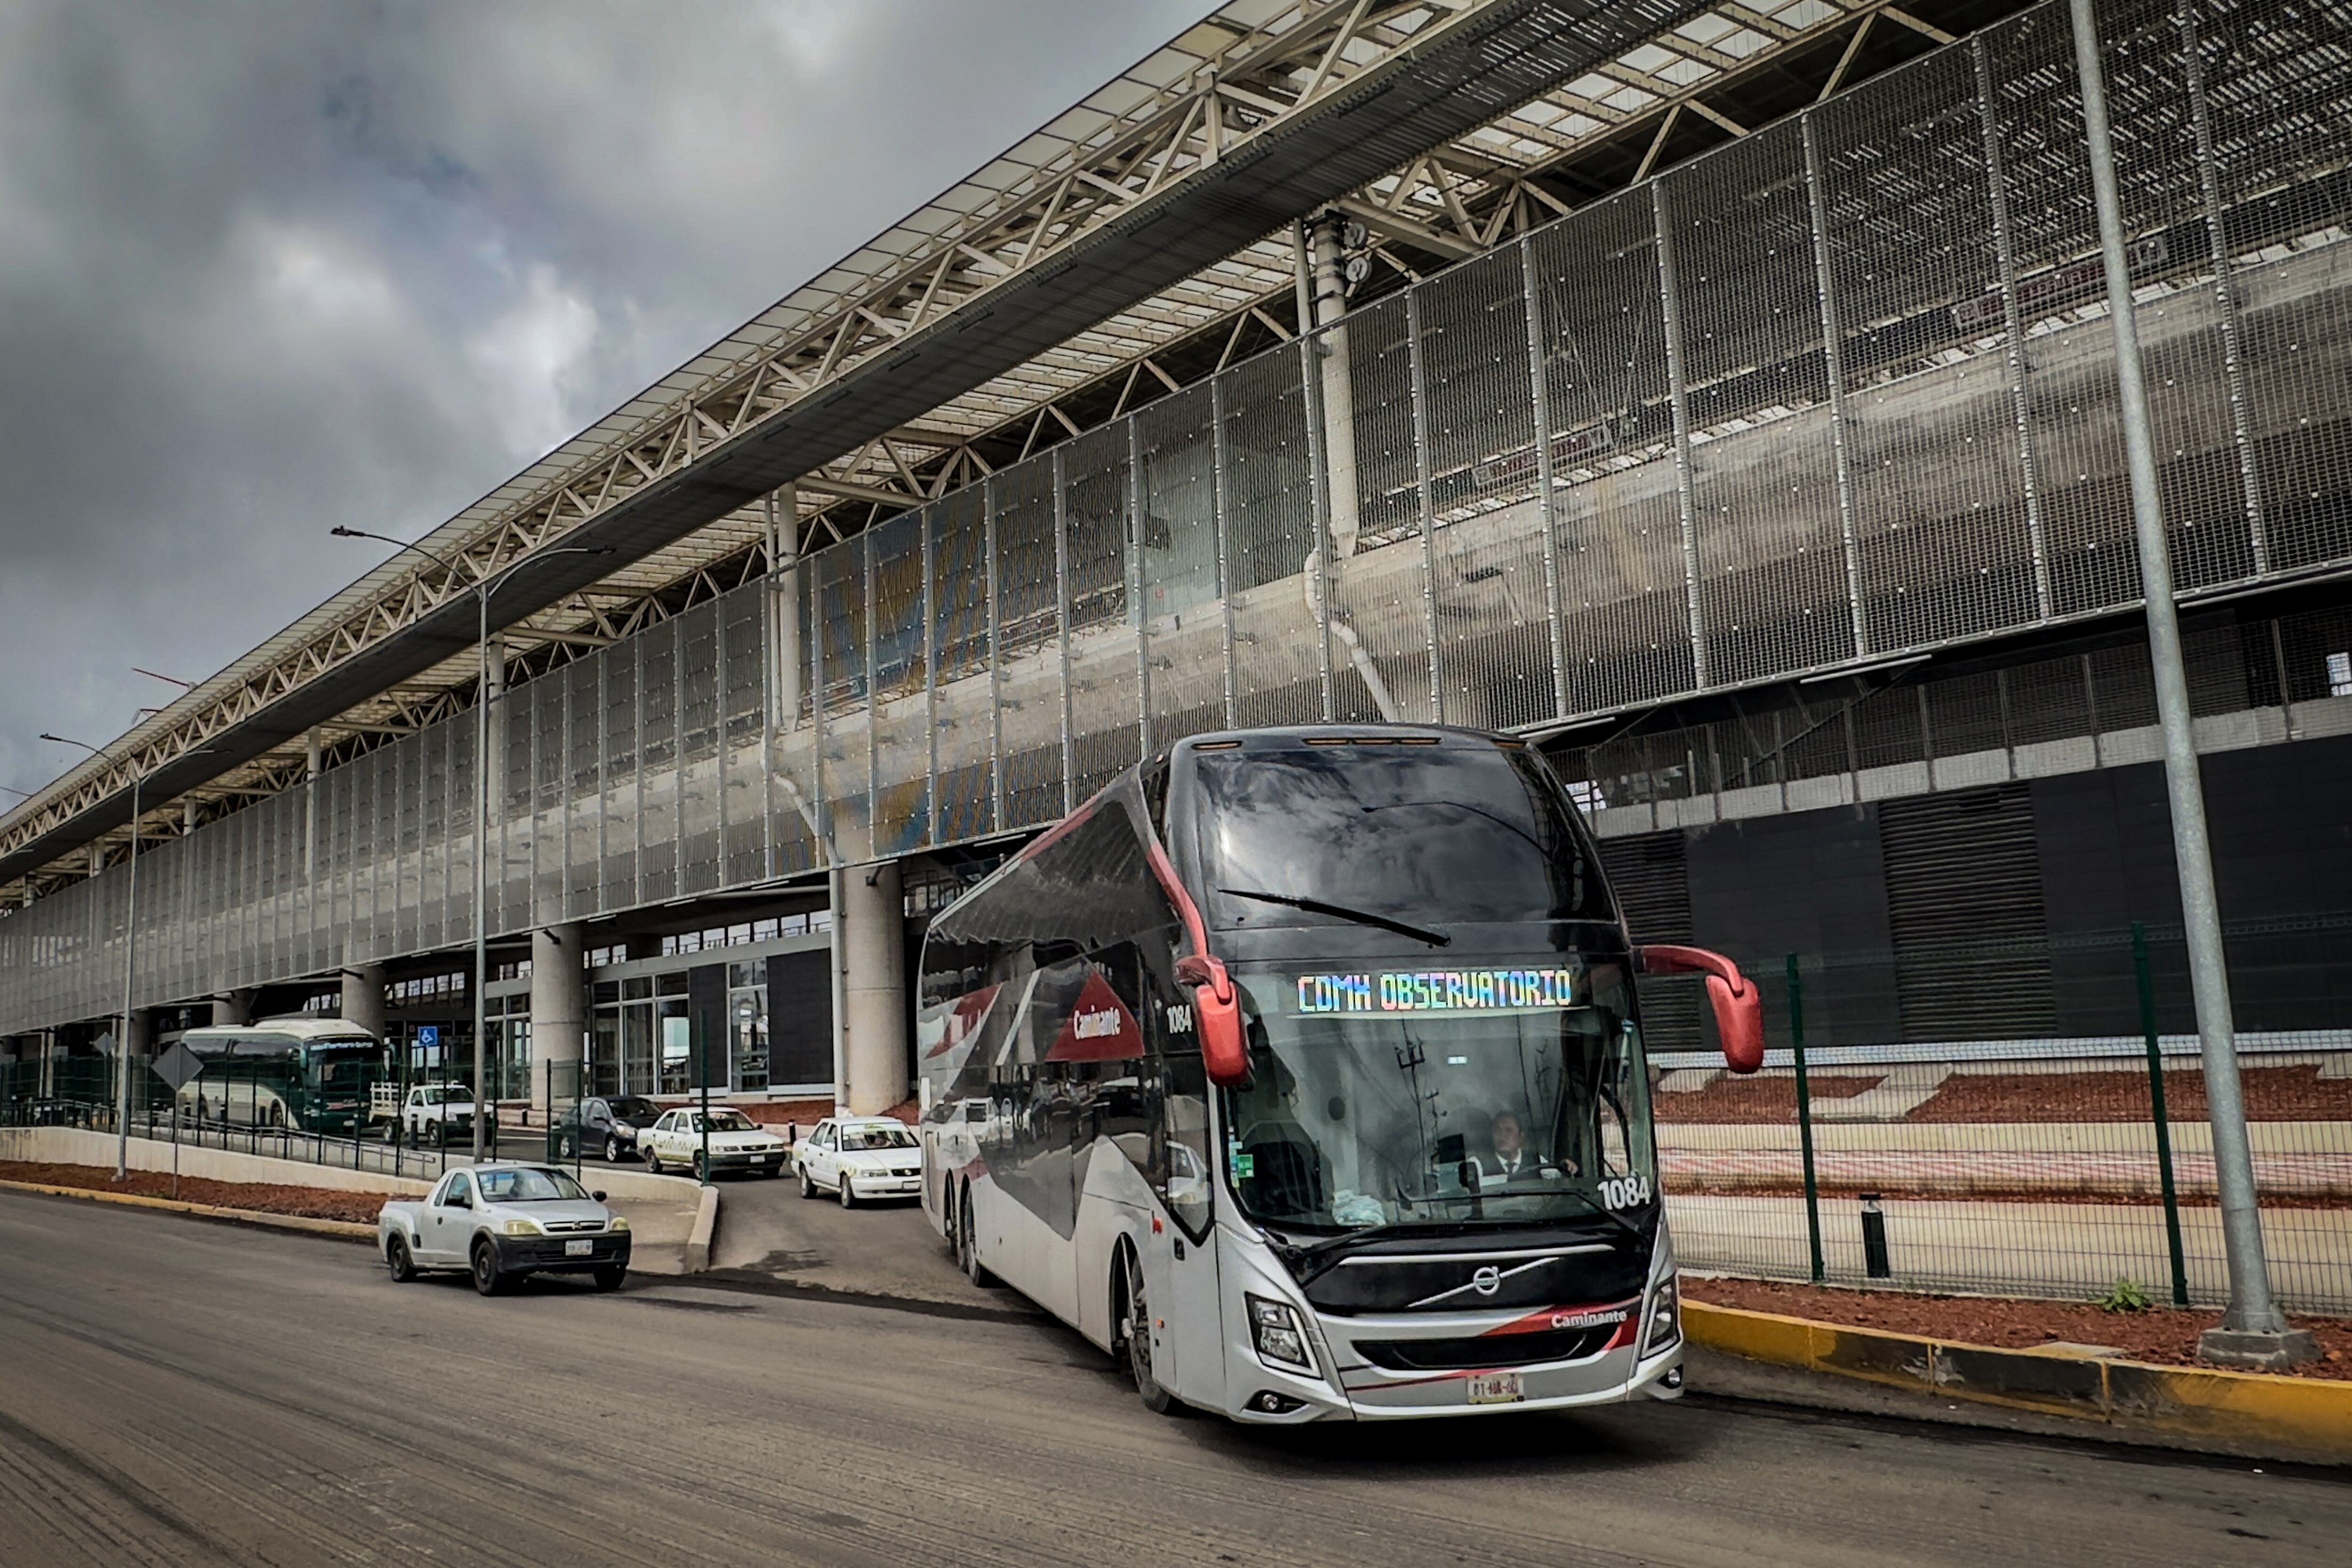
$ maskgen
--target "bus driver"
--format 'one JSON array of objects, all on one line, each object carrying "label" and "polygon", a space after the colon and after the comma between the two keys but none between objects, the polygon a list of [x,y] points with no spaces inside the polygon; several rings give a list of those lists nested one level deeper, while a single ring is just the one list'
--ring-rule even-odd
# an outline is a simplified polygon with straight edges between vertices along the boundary
[{"label": "bus driver", "polygon": [[1550,1173],[1577,1174],[1574,1162],[1563,1159],[1556,1163],[1551,1173],[1545,1170],[1545,1162],[1526,1148],[1524,1131],[1518,1115],[1507,1110],[1496,1113],[1491,1121],[1491,1137],[1494,1152],[1487,1174],[1505,1183],[1533,1178]]}]

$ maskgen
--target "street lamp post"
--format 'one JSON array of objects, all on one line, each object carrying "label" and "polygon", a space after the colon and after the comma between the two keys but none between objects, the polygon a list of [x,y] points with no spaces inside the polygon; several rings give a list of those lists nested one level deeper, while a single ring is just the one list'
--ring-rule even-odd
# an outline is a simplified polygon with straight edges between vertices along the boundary
[{"label": "street lamp post", "polygon": [[[478,1163],[484,1158],[486,1119],[488,1113],[487,1016],[484,990],[487,978],[487,847],[489,757],[488,614],[490,596],[517,570],[526,563],[564,554],[611,554],[611,547],[574,546],[534,552],[468,585],[478,603],[478,689],[476,736],[474,950],[472,993],[474,1014],[474,1100],[472,1158]],[[330,531],[332,536],[371,540],[423,555],[441,566],[453,584],[460,576],[454,565],[443,555],[421,544],[339,525]]]},{"label": "street lamp post", "polygon": [[[127,1177],[127,1144],[130,1107],[130,1056],[136,936],[136,900],[141,796],[143,776],[134,769],[132,775],[126,897],[124,971],[122,985],[122,1001],[115,1054],[117,1144],[116,1181]],[[103,748],[66,737],[44,732],[40,739],[78,747],[101,758],[109,755]]]},{"label": "street lamp post", "polygon": [[[124,973],[116,1058],[117,1181],[126,1178],[128,1124],[130,1110],[130,1074],[129,1057],[135,970],[137,868],[143,776],[134,771],[132,777],[126,893]],[[77,747],[102,758],[109,754],[104,747],[44,731],[40,739]],[[211,754],[214,748],[202,748],[181,754],[185,758]]]}]

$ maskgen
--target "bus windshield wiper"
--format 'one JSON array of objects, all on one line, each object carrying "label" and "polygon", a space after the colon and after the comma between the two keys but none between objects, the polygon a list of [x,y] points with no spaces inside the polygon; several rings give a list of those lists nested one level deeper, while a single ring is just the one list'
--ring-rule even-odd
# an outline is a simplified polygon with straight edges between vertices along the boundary
[{"label": "bus windshield wiper", "polygon": [[1451,936],[1373,913],[1310,899],[1222,887],[1217,890],[1228,896],[1297,909],[1303,911],[1325,915],[1395,932],[1437,947],[1451,946]]},{"label": "bus windshield wiper", "polygon": [[1261,1232],[1278,1251],[1288,1254],[1297,1278],[1304,1283],[1325,1271],[1319,1261],[1340,1248],[1404,1233],[1424,1231],[1427,1227],[1422,1226],[1390,1223],[1349,1229],[1309,1242],[1300,1242],[1274,1230],[1261,1226]]}]

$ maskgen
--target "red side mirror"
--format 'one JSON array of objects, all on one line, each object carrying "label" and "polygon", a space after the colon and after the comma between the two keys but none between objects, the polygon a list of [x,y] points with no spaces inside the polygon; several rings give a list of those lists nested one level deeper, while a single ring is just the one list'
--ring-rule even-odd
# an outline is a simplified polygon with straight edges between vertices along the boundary
[{"label": "red side mirror", "polygon": [[1189,953],[1178,960],[1175,971],[1178,981],[1193,985],[1195,1025],[1208,1079],[1219,1087],[1238,1087],[1248,1082],[1249,1074],[1245,1038],[1237,996],[1222,962],[1213,957]]},{"label": "red side mirror", "polygon": [[1763,1065],[1765,1045],[1761,994],[1728,958],[1706,950],[1672,945],[1650,945],[1636,950],[1636,967],[1646,973],[1704,973],[1727,1069],[1738,1074],[1754,1073]]},{"label": "red side mirror", "polygon": [[1219,999],[1213,987],[1206,984],[1195,988],[1196,1026],[1209,1080],[1221,1087],[1238,1087],[1249,1079],[1245,1043],[1237,996],[1230,994]]}]

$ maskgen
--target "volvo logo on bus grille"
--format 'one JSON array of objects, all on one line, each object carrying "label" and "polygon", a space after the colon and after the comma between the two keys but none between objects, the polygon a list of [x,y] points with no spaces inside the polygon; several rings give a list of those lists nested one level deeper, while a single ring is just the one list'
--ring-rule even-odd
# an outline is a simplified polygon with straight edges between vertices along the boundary
[{"label": "volvo logo on bus grille", "polygon": [[[1480,1298],[1492,1298],[1499,1292],[1506,1281],[1571,1257],[1609,1253],[1613,1249],[1608,1243],[1590,1243],[1559,1247],[1539,1247],[1475,1253],[1466,1257],[1444,1254],[1360,1254],[1343,1260],[1341,1268],[1451,1264],[1482,1258],[1491,1260],[1479,1264],[1465,1282],[1407,1304],[1405,1310],[1417,1310],[1474,1292]],[[1500,1267],[1507,1261],[1514,1267]]]}]

